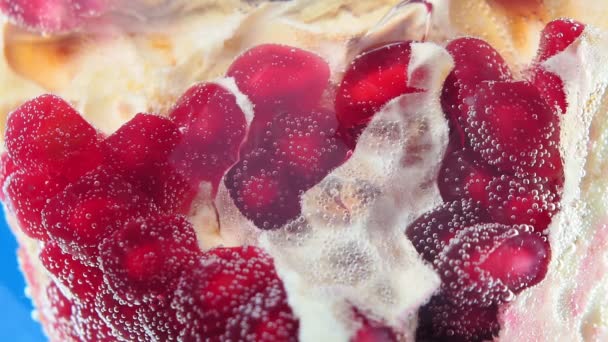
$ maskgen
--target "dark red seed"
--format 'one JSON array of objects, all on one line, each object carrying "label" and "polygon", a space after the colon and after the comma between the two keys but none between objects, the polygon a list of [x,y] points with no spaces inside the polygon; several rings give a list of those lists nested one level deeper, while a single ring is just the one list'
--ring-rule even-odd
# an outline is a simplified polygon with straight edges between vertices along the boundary
[{"label": "dark red seed", "polygon": [[59,173],[69,180],[75,180],[87,171],[96,167],[102,161],[97,132],[77,111],[66,102],[58,97],[51,95],[43,95],[25,103],[10,114],[7,122],[6,139],[6,145],[10,156],[19,167],[29,170],[55,174]]},{"label": "dark red seed", "polygon": [[469,149],[459,149],[446,154],[439,172],[437,180],[439,190],[442,197],[445,201],[452,201],[464,198],[469,198],[479,203],[487,205],[488,197],[486,188],[496,171],[489,166],[476,160],[478,155]]},{"label": "dark red seed", "polygon": [[[173,306],[178,308],[178,318],[185,326],[182,338],[189,340],[196,340],[203,337],[213,340],[296,341],[299,325],[287,302],[286,294],[282,283],[276,273],[272,258],[256,247],[236,247],[234,248],[216,248],[204,254],[199,264],[190,271],[183,274],[175,298]],[[252,310],[256,312],[255,316],[251,314]]]},{"label": "dark red seed", "polygon": [[253,221],[256,226],[262,229],[277,229],[300,214],[299,193],[294,191],[290,185],[285,166],[280,165],[277,159],[272,156],[272,152],[259,148],[244,155],[241,159],[226,175],[225,184],[235,204],[244,216]]},{"label": "dark red seed", "polygon": [[247,127],[245,115],[237,103],[235,96],[224,88],[216,84],[208,83],[201,83],[190,88],[177,102],[169,114],[170,118],[178,125],[184,136],[171,156],[171,163],[182,173],[188,176],[195,185],[202,180],[211,182],[215,188],[228,168],[237,161],[239,149],[245,138]]},{"label": "dark red seed", "polygon": [[484,41],[476,38],[466,37],[453,40],[447,45],[447,49],[454,59],[455,65],[453,70],[448,76],[444,84],[441,96],[442,107],[451,122],[452,129],[458,133],[463,145],[467,137],[464,131],[469,111],[478,85],[485,81],[502,81],[512,79],[511,73],[505,61],[496,50]]},{"label": "dark red seed", "polygon": [[134,173],[145,173],[145,169],[154,164],[166,162],[173,151],[182,138],[178,127],[169,119],[155,115],[147,114],[138,114],[121,127],[104,141],[103,145],[106,163],[112,166],[122,174],[128,175]]},{"label": "dark red seed", "polygon": [[362,53],[353,60],[345,73],[336,93],[335,108],[337,117],[342,129],[347,132],[358,135],[362,129],[371,119],[376,112],[392,99],[401,95],[419,91],[409,86],[407,72],[411,54],[411,42],[396,42],[371,49]]},{"label": "dark red seed", "polygon": [[446,248],[457,233],[461,230],[474,225],[490,221],[488,214],[473,201],[461,199],[446,203],[421,216],[406,229],[406,234],[420,255],[427,261],[433,263],[439,254]]},{"label": "dark red seed", "polygon": [[317,183],[336,167],[343,163],[349,150],[344,143],[335,136],[338,124],[334,113],[326,110],[316,110],[303,114],[286,114],[276,118],[270,127],[272,144],[270,148],[274,150],[277,160],[285,165],[292,184],[299,183],[296,191],[305,191]]},{"label": "dark red seed", "polygon": [[550,179],[562,178],[562,163],[558,145],[559,139],[559,125],[558,118],[552,109],[542,98],[537,88],[526,82],[484,82],[477,89],[469,116],[466,129],[472,148],[481,155],[485,161],[503,171],[514,173],[519,172]]},{"label": "dark red seed", "polygon": [[263,44],[255,47],[245,52],[234,61],[227,71],[227,76],[235,78],[236,83],[241,91],[246,94],[256,107],[256,115],[271,114],[284,110],[308,110],[316,106],[328,84],[330,74],[329,65],[320,57],[310,52],[289,46],[273,44]]},{"label": "dark red seed", "polygon": [[545,237],[533,232],[531,226],[510,226],[492,223],[468,227],[458,232],[456,236],[440,255],[436,264],[443,281],[442,288],[450,300],[457,305],[490,306],[512,300],[513,296],[526,288],[534,285],[543,279],[547,271],[550,255],[549,245]]},{"label": "dark red seed", "polygon": [[500,328],[497,317],[498,309],[496,305],[488,307],[482,307],[463,305],[455,305],[442,294],[439,294],[431,298],[429,302],[420,309],[418,318],[419,318],[418,328],[416,332],[416,341],[423,341],[478,342],[492,340],[494,336],[497,336]]},{"label": "dark red seed", "polygon": [[559,211],[559,203],[560,197],[555,186],[549,183],[535,182],[534,179],[521,179],[514,177],[503,175],[492,180],[488,185],[486,189],[489,199],[487,207],[492,219],[496,222],[510,225],[515,224],[525,224],[533,226],[537,232],[543,232],[549,225],[553,216]]},{"label": "dark red seed", "polygon": [[167,216],[153,216],[138,218],[128,223],[105,240],[99,247],[99,258],[105,281],[120,299],[133,303],[139,303],[167,291],[172,291],[170,285],[194,259],[200,251],[193,227],[185,218],[173,215]]},{"label": "dark red seed", "polygon": [[133,186],[116,174],[116,170],[103,166],[90,172],[74,183],[69,185],[64,191],[50,200],[42,214],[44,226],[47,230],[50,238],[60,243],[62,247],[77,255],[86,255],[93,256],[97,254],[97,246],[102,239],[116,230],[122,227],[125,222],[133,217],[140,217],[158,210],[142,193],[136,190]]}]

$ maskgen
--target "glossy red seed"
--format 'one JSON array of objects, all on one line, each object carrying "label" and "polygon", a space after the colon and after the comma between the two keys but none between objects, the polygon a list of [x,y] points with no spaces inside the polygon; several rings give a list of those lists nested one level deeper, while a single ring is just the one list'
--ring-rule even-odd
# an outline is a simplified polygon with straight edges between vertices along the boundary
[{"label": "glossy red seed", "polygon": [[262,148],[258,148],[242,156],[241,160],[228,172],[224,181],[232,199],[243,215],[253,222],[258,227],[264,229],[277,229],[300,214],[299,194],[290,185],[285,168],[277,159],[272,156],[272,152]]},{"label": "glossy red seed", "polygon": [[228,168],[237,161],[239,149],[246,135],[247,125],[245,115],[236,102],[236,97],[226,89],[216,84],[208,83],[201,83],[190,88],[177,102],[169,114],[170,118],[179,126],[183,133],[183,137],[176,149],[171,155],[171,163],[184,174],[192,177],[192,182],[196,183],[202,180],[211,181],[215,187]]},{"label": "glossy red seed", "polygon": [[532,179],[521,179],[504,175],[494,179],[488,183],[486,190],[489,197],[487,208],[494,222],[511,225],[512,224],[525,224],[533,226],[537,232],[543,232],[549,225],[553,216],[558,212],[560,197],[557,190],[554,185],[547,183],[536,182]]},{"label": "glossy red seed", "polygon": [[88,265],[61,250],[59,246],[53,243],[47,243],[44,247],[40,255],[40,259],[43,265],[55,281],[68,291],[75,300],[82,302],[92,300],[99,291],[102,283],[102,273],[96,266]]},{"label": "glossy red seed", "polygon": [[20,227],[25,234],[33,238],[44,241],[48,239],[48,234],[42,223],[42,211],[47,205],[48,201],[65,188],[67,184],[66,180],[59,177],[50,177],[46,174],[31,172],[19,171],[12,174],[6,183],[6,191],[8,208],[14,214],[18,221]]},{"label": "glossy red seed", "polygon": [[197,189],[197,184],[191,181],[190,177],[181,172],[170,161],[183,137],[177,125],[167,118],[148,114],[138,114],[125,124],[102,143],[106,164],[110,165],[124,178],[147,197],[162,211],[187,214],[192,200]]},{"label": "glossy red seed", "polygon": [[485,308],[473,306],[461,305],[455,305],[451,301],[447,300],[444,294],[440,294],[431,298],[429,302],[420,309],[418,328],[416,332],[416,341],[441,341],[460,342],[483,341],[492,340],[493,336],[497,336],[500,328],[497,317],[498,309],[496,305]]},{"label": "glossy red seed", "polygon": [[133,186],[116,174],[115,170],[103,166],[90,172],[74,183],[69,185],[64,191],[50,200],[42,214],[44,225],[51,239],[61,243],[63,247],[78,255],[96,255],[98,243],[105,237],[121,227],[128,220],[134,217],[141,217],[158,210],[146,197],[136,190]]},{"label": "glossy red seed", "polygon": [[127,302],[115,299],[111,291],[104,290],[99,292],[95,298],[95,306],[97,314],[110,329],[114,335],[125,341],[144,341],[149,339],[143,324],[139,318],[137,312],[140,306],[133,305]]},{"label": "glossy red seed", "polygon": [[98,135],[94,128],[72,107],[65,101],[53,95],[43,95],[25,103],[10,114],[7,122],[6,143],[9,155],[18,166],[28,170],[44,172],[51,174],[59,173],[70,180],[75,180],[87,171],[97,166],[101,161],[101,153],[99,148]]},{"label": "glossy red seed", "polygon": [[77,333],[82,341],[117,342],[117,337],[113,333],[111,329],[103,320],[99,315],[94,301],[91,300],[78,304],[74,306],[74,316],[73,321],[75,324]]},{"label": "glossy red seed", "polygon": [[145,329],[149,339],[156,341],[178,341],[180,334],[185,329],[183,324],[178,321],[177,312],[176,308],[171,306],[173,298],[173,293],[169,293],[168,295],[158,296],[152,300],[137,308],[137,314],[138,320]]},{"label": "glossy red seed", "polygon": [[18,168],[8,154],[8,153],[4,152],[0,157],[0,200],[5,201],[6,199],[5,194],[5,190],[4,185],[7,179],[10,175],[18,170]]},{"label": "glossy red seed", "polygon": [[562,172],[562,166],[558,143],[559,139],[559,126],[558,117],[551,108],[541,97],[539,92],[533,85],[523,82],[484,82],[479,86],[474,98],[474,103],[469,114],[466,130],[473,149],[480,154],[485,161],[501,170],[508,172],[521,172],[551,179],[561,178]]},{"label": "glossy red seed", "polygon": [[181,139],[181,134],[177,126],[169,119],[155,115],[149,114],[138,114],[121,127],[104,141],[103,145],[106,162],[123,174],[138,173],[145,173],[146,168],[157,163],[166,162],[178,143]]},{"label": "glossy red seed", "polygon": [[539,48],[537,55],[537,60],[541,62],[563,51],[577,39],[583,32],[585,28],[585,25],[571,19],[565,19],[563,18],[550,21],[541,32]]},{"label": "glossy red seed", "polygon": [[342,129],[350,133],[357,135],[362,128],[369,122],[374,114],[383,106],[392,99],[401,95],[418,91],[417,89],[408,86],[408,79],[407,72],[411,54],[411,42],[395,42],[365,51],[355,58],[345,72],[336,94],[335,105],[336,114]]},{"label": "glossy red seed", "polygon": [[406,234],[418,252],[424,260],[433,263],[438,256],[450,242],[457,232],[467,227],[482,223],[486,223],[490,221],[488,214],[475,203],[473,201],[461,199],[446,203],[421,216],[406,229]]},{"label": "glossy red seed", "polygon": [[276,118],[270,127],[270,138],[272,142],[269,148],[275,151],[276,160],[285,165],[292,183],[299,183],[297,191],[305,191],[317,183],[331,171],[345,161],[348,150],[344,142],[335,136],[338,124],[334,113],[326,110],[315,110],[304,114],[285,114]]},{"label": "glossy red seed", "polygon": [[463,145],[466,138],[464,128],[477,86],[484,81],[502,81],[512,79],[511,73],[505,61],[496,50],[484,41],[476,38],[466,37],[453,40],[446,47],[454,59],[455,66],[445,81],[441,96],[442,107],[451,122],[452,129],[458,132]]},{"label": "glossy red seed", "polygon": [[67,32],[83,26],[87,18],[98,17],[108,10],[111,0],[0,0],[0,10],[19,25],[31,30],[47,33]]},{"label": "glossy red seed", "polygon": [[234,77],[239,88],[252,102],[256,107],[256,115],[272,114],[283,109],[296,110],[306,110],[316,106],[328,84],[330,73],[329,66],[321,57],[310,52],[289,46],[273,44],[263,44],[255,47],[245,52],[234,61],[227,71],[227,76]]},{"label": "glossy red seed", "polygon": [[192,271],[183,274],[173,305],[178,309],[178,317],[185,326],[182,338],[188,340],[196,340],[203,337],[214,340],[296,341],[298,334],[298,322],[288,304],[283,284],[277,275],[271,257],[258,248],[252,247],[237,247],[233,248],[219,248],[208,251]]},{"label": "glossy red seed", "polygon": [[489,306],[511,300],[513,295],[518,293],[526,288],[534,285],[543,279],[547,271],[550,255],[549,245],[545,237],[533,232],[530,226],[510,226],[493,223],[473,226],[461,230],[450,244],[441,254],[436,264],[443,281],[442,288],[454,304],[461,305]]},{"label": "glossy red seed", "polygon": [[478,155],[468,149],[458,149],[447,153],[442,163],[437,180],[439,190],[444,201],[452,201],[464,198],[469,198],[476,202],[483,204],[487,204],[488,198],[487,192],[485,189],[492,178],[497,172],[489,166],[477,161]]},{"label": "glossy red seed", "polygon": [[200,251],[192,225],[183,217],[174,215],[162,216],[152,216],[136,219],[128,223],[105,240],[99,247],[99,259],[105,282],[116,294],[120,298],[131,303],[139,303],[147,299],[171,290],[170,284],[172,280],[177,278],[189,263],[190,265]]}]

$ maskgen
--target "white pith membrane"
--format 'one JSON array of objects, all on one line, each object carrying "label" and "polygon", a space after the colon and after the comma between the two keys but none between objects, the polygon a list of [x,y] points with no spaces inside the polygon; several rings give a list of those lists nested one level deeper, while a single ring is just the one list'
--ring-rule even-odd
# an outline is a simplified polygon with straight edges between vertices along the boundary
[{"label": "white pith membrane", "polygon": [[[190,218],[196,226],[203,250],[219,245],[258,244],[271,253],[287,290],[290,304],[300,321],[301,341],[346,341],[357,329],[351,309],[354,305],[371,317],[395,328],[408,340],[413,340],[417,310],[439,286],[439,279],[431,268],[423,263],[403,233],[409,222],[441,202],[434,180],[447,139],[447,127],[439,102],[439,91],[453,61],[443,49],[429,42],[413,45],[409,74],[426,70],[426,83],[414,85],[426,91],[392,100],[375,118],[363,135],[352,158],[303,196],[303,217],[282,230],[268,233],[258,230],[240,214],[224,188],[220,189],[216,202],[220,223],[209,201],[201,200]],[[519,294],[513,302],[505,305],[501,318],[500,341],[555,339],[600,341],[608,339],[608,183],[603,179],[608,167],[608,98],[605,94],[608,72],[605,62],[608,58],[608,35],[588,27],[583,36],[567,50],[546,62],[546,67],[565,79],[569,105],[561,123],[561,143],[566,175],[561,211],[550,226],[552,259],[547,276],[541,283]],[[66,82],[55,89],[37,79],[35,83],[25,82],[3,62],[0,71],[0,89],[16,95],[0,99],[2,111],[50,89],[72,101],[88,120],[106,133],[112,132],[139,111],[163,113],[188,86],[200,80],[212,80],[221,75],[236,53],[263,42],[280,42],[311,50],[323,56],[332,67],[334,81],[339,80],[337,73],[346,63],[343,41],[379,18],[384,9],[372,14],[352,31],[319,36],[335,25],[313,25],[280,18],[285,9],[278,5],[263,7],[248,14],[206,13],[204,21],[195,15],[176,25],[169,26],[163,36],[147,35],[128,37],[117,31],[89,52],[83,52],[64,69]],[[251,106],[229,78],[217,81],[235,94],[245,112],[251,116]],[[16,223],[10,220],[22,244],[31,255],[37,254],[38,246],[20,233]],[[30,284],[46,282],[45,271],[38,265],[36,277],[27,277]],[[395,36],[394,32],[382,32],[374,38],[380,40]],[[109,67],[106,62],[120,55],[120,61]],[[344,16],[344,27],[357,21]],[[203,185],[200,198],[209,191]],[[347,212],[349,223],[341,221]],[[113,86],[98,87],[105,82]],[[27,261],[37,263],[35,256]]]}]

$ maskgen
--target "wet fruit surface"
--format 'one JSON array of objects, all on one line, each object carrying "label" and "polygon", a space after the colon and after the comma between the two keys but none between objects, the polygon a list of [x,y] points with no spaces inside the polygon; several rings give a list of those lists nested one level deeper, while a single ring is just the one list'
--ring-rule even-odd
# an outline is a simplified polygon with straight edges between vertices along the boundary
[{"label": "wet fruit surface", "polygon": [[[51,280],[46,289],[45,315],[52,317],[49,333],[54,340],[99,341],[297,341],[301,318],[292,309],[285,286],[270,254],[259,246],[210,247],[201,238],[201,222],[194,214],[203,206],[218,215],[216,196],[235,208],[232,220],[249,227],[264,240],[302,228],[302,236],[317,228],[312,226],[316,212],[303,216],[305,194],[343,165],[361,146],[357,140],[382,109],[395,105],[395,116],[410,115],[407,100],[425,91],[410,86],[412,66],[413,42],[403,41],[382,44],[359,53],[336,79],[331,77],[329,64],[319,55],[295,47],[273,44],[258,45],[240,54],[227,69],[224,81],[192,85],[165,114],[139,113],[108,137],[101,134],[68,103],[54,95],[44,95],[20,105],[7,119],[6,151],[0,159],[0,182],[7,207],[25,234],[41,243],[40,259]],[[424,261],[437,272],[442,281],[439,290],[418,312],[417,341],[481,341],[499,334],[498,311],[522,292],[545,278],[552,255],[548,235],[553,217],[559,212],[564,173],[559,146],[561,115],[569,109],[562,80],[543,63],[566,49],[581,35],[584,25],[560,19],[545,27],[535,63],[523,73],[527,80],[517,80],[499,53],[486,42],[472,37],[454,39],[445,46],[455,65],[433,100],[443,110],[450,129],[450,142],[443,156],[438,154],[437,186],[443,203],[414,220],[404,233]],[[0,8],[37,30],[66,31],[80,24],[62,21],[62,15],[83,10],[80,2],[19,3],[10,11],[0,0]],[[370,180],[357,179],[350,197],[328,188],[332,201],[315,204],[335,213],[344,222],[355,222],[356,211],[380,191]],[[399,341],[404,327],[389,326],[374,317],[354,316],[350,340],[356,342]],[[389,119],[364,133],[383,136],[382,144],[393,144],[393,135],[402,134]],[[426,151],[424,142],[414,148],[408,143],[420,137],[414,134],[406,136],[408,155],[401,162],[407,165]],[[82,16],[96,16],[104,11],[105,3],[87,2]],[[343,268],[368,259],[365,248],[352,243],[347,249],[360,249],[360,256]],[[381,165],[383,149],[375,159],[378,165],[360,165],[362,175]],[[40,11],[60,11],[51,22],[35,14]],[[220,238],[227,219],[222,217],[217,224]],[[415,127],[424,132],[424,122]]]}]

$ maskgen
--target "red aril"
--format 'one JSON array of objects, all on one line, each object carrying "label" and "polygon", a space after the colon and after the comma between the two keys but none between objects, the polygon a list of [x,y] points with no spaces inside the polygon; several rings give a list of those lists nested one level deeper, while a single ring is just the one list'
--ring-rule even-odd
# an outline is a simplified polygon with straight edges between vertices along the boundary
[{"label": "red aril", "polygon": [[328,84],[330,74],[329,65],[320,57],[310,52],[289,46],[273,44],[263,44],[255,47],[245,52],[236,59],[229,68],[226,75],[234,78],[238,87],[251,101],[255,106],[256,115],[272,115],[283,110],[307,110],[316,106]]},{"label": "red aril", "polygon": [[177,125],[167,118],[148,114],[138,114],[103,142],[104,153],[107,165],[111,165],[119,174],[150,199],[161,210],[165,212],[187,213],[196,191],[196,183],[191,180],[189,176],[179,172],[169,160],[175,152],[178,144],[182,142],[183,137]]},{"label": "red aril", "polygon": [[256,226],[262,229],[277,229],[300,214],[299,193],[294,191],[290,185],[285,168],[277,159],[272,156],[272,152],[262,148],[258,148],[244,155],[241,159],[227,174],[224,181],[232,199],[243,215],[253,222]]},{"label": "red aril", "polygon": [[514,177],[504,175],[495,178],[488,184],[487,189],[489,199],[487,208],[493,221],[496,222],[510,225],[515,224],[525,224],[533,226],[537,232],[542,232],[548,227],[554,214],[558,212],[560,198],[554,185],[547,183],[535,182],[534,179],[521,179]]},{"label": "red aril", "polygon": [[477,224],[489,222],[488,214],[474,202],[470,200],[461,199],[446,203],[421,216],[406,229],[406,234],[422,258],[432,264],[438,256],[460,230]]},{"label": "red aril", "polygon": [[88,173],[76,182],[71,184],[62,192],[50,200],[42,214],[44,227],[46,228],[51,239],[60,243],[62,247],[77,255],[97,255],[97,244],[106,236],[123,226],[126,221],[134,217],[141,217],[158,210],[145,196],[117,174],[115,170],[103,166]]},{"label": "red aril", "polygon": [[488,197],[486,188],[496,171],[489,166],[476,160],[477,154],[469,149],[460,149],[446,153],[444,158],[437,179],[438,187],[441,195],[444,201],[452,201],[464,198],[469,198],[476,202],[487,205]]},{"label": "red aril", "polygon": [[211,340],[232,340],[293,341],[297,339],[299,325],[287,302],[286,294],[282,283],[276,273],[272,258],[257,247],[236,247],[234,248],[218,248],[205,253],[198,264],[190,271],[183,274],[172,306],[178,309],[178,319],[186,326],[181,338],[185,340],[198,340],[204,337]]},{"label": "red aril", "polygon": [[111,329],[102,319],[97,312],[97,308],[94,301],[90,300],[76,305],[74,307],[74,319],[73,321],[75,325],[77,333],[82,341],[117,342],[117,336],[113,333]]},{"label": "red aril", "polygon": [[175,215],[163,216],[165,215],[136,218],[129,222],[105,240],[99,247],[99,259],[105,282],[119,298],[132,303],[139,303],[153,297],[171,290],[170,283],[178,278],[187,265],[193,263],[194,259],[200,251],[197,242],[193,227],[185,218]]},{"label": "red aril", "polygon": [[70,292],[72,298],[80,302],[92,300],[100,290],[102,282],[102,272],[95,266],[87,265],[73,256],[62,251],[60,247],[54,243],[47,243],[39,256],[43,266],[50,272],[52,278],[59,284]]},{"label": "red aril", "polygon": [[537,61],[542,62],[555,55],[563,51],[577,39],[583,32],[585,28],[585,25],[571,19],[566,19],[562,18],[549,22],[541,32],[539,48],[537,54]]},{"label": "red aril", "polygon": [[441,293],[431,298],[429,302],[420,309],[418,328],[416,332],[416,341],[442,341],[459,342],[482,341],[492,340],[498,333],[500,328],[497,317],[498,309],[496,305],[488,307],[483,307],[463,305],[457,305],[446,299],[446,295]]},{"label": "red aril", "polygon": [[291,184],[299,183],[297,191],[305,191],[317,183],[331,171],[345,160],[348,149],[342,141],[336,137],[337,121],[334,113],[326,110],[317,109],[306,113],[288,113],[275,118],[270,129],[272,143],[269,148],[275,151],[276,158],[286,166],[286,171],[289,175]]},{"label": "red aril", "polygon": [[174,297],[173,291],[166,295],[158,296],[137,308],[137,316],[138,320],[144,328],[149,339],[155,341],[178,341],[180,334],[185,329],[183,324],[178,321],[177,314],[177,309],[170,305]]},{"label": "red aril", "polygon": [[513,173],[517,172],[550,179],[562,178],[562,166],[558,143],[559,139],[559,126],[558,117],[547,103],[542,99],[538,90],[532,85],[526,82],[485,82],[478,86],[468,120],[466,130],[472,147],[485,161],[503,171]]},{"label": "red aril", "polygon": [[455,66],[445,81],[441,96],[442,107],[451,122],[452,129],[459,133],[463,146],[466,139],[464,129],[470,108],[478,85],[485,81],[503,81],[512,79],[511,73],[505,61],[496,50],[484,41],[476,38],[466,37],[453,40],[446,47],[454,59]]},{"label": "red aril", "polygon": [[111,165],[123,175],[128,176],[134,173],[145,173],[146,168],[157,163],[166,162],[173,151],[181,139],[181,134],[177,126],[169,119],[155,115],[140,113],[123,125],[103,142],[104,154],[107,164]]},{"label": "red aril", "polygon": [[439,273],[442,278],[442,289],[450,300],[457,305],[490,306],[512,300],[513,295],[518,293],[523,289],[534,285],[543,279],[547,271],[550,255],[549,245],[545,237],[533,232],[531,226],[509,226],[496,223],[491,223],[472,226],[461,230],[440,255],[436,263]]},{"label": "red aril", "polygon": [[42,211],[47,205],[48,201],[65,188],[67,184],[66,180],[59,177],[50,177],[46,174],[33,172],[17,171],[8,178],[5,189],[7,198],[8,209],[14,214],[18,221],[20,227],[25,234],[35,239],[45,241],[48,237],[47,232],[43,226],[42,221]]},{"label": "red aril", "polygon": [[28,170],[44,172],[51,174],[59,173],[69,180],[74,180],[101,163],[101,153],[99,147],[98,135],[94,128],[72,107],[65,101],[53,95],[43,95],[25,103],[10,114],[7,122],[6,139],[6,145],[9,155],[18,166]]},{"label": "red aril", "polygon": [[247,127],[245,115],[237,103],[235,96],[220,85],[209,83],[202,83],[193,86],[179,99],[169,114],[170,118],[179,126],[183,134],[183,138],[171,156],[171,164],[178,168],[182,173],[192,178],[192,182],[196,184],[202,180],[211,181],[216,186],[228,168],[237,161],[239,149],[245,138]]},{"label": "red aril", "polygon": [[353,135],[357,136],[365,125],[370,121],[374,114],[392,99],[401,95],[419,91],[416,89],[408,86],[408,67],[411,55],[411,42],[394,42],[363,52],[354,59],[346,71],[336,93],[335,106],[336,114],[342,130]]},{"label": "red aril", "polygon": [[111,330],[112,334],[125,341],[144,341],[149,339],[143,324],[138,317],[137,310],[141,307],[127,302],[115,299],[111,291],[104,289],[104,291],[99,292],[95,298],[95,308],[100,317],[103,321]]}]

